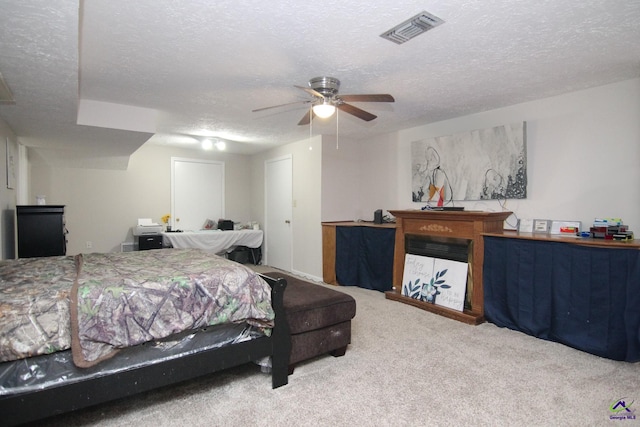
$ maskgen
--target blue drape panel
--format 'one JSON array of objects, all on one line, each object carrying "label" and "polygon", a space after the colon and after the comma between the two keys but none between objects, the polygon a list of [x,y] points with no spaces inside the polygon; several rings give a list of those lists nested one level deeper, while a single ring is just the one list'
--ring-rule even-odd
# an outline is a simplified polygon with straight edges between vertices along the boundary
[{"label": "blue drape panel", "polygon": [[591,247],[568,243],[529,240],[512,238],[484,237],[485,255],[483,274],[485,319],[499,326],[521,331],[540,338],[559,342],[602,357],[632,362],[640,361],[640,251],[636,249]]},{"label": "blue drape panel", "polygon": [[391,290],[393,278],[393,263],[395,239],[395,228],[382,228],[362,226],[336,226],[336,279],[339,284],[347,286],[356,286],[381,291]]}]

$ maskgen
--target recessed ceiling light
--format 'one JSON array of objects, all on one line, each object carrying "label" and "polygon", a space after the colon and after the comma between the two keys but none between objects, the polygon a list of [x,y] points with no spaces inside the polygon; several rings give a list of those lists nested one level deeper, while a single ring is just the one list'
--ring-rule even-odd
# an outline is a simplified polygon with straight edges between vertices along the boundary
[{"label": "recessed ceiling light", "polygon": [[220,151],[224,151],[226,148],[226,143],[223,141],[219,140],[215,143],[215,147]]},{"label": "recessed ceiling light", "polygon": [[202,148],[205,150],[210,150],[213,148],[213,144],[211,140],[209,139],[204,139],[202,142]]}]

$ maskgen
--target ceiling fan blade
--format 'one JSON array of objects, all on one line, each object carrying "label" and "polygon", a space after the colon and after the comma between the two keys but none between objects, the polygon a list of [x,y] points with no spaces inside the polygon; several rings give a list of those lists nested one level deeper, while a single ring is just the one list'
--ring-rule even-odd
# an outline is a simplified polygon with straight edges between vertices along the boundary
[{"label": "ceiling fan blade", "polygon": [[312,112],[314,111],[310,108],[300,121],[299,120],[298,125],[308,125],[313,117],[314,119],[315,117],[315,113]]},{"label": "ceiling fan blade", "polygon": [[377,116],[370,113],[359,108],[349,104],[344,103],[337,105],[337,108],[345,112],[355,116],[361,119],[366,121],[370,121],[376,118]]},{"label": "ceiling fan blade", "polygon": [[271,109],[276,108],[287,106],[289,105],[302,104],[310,103],[312,101],[308,100],[303,100],[305,101],[296,101],[294,102],[277,105],[266,107],[255,109],[251,111],[253,112],[257,112]]},{"label": "ceiling fan blade", "polygon": [[311,95],[315,97],[317,97],[323,99],[326,97],[319,92],[313,89],[301,86],[295,85],[293,86],[300,89],[301,89],[305,91]]},{"label": "ceiling fan blade", "polygon": [[338,95],[338,99],[339,98],[346,102],[395,102],[393,96],[386,94],[353,94],[351,95]]}]

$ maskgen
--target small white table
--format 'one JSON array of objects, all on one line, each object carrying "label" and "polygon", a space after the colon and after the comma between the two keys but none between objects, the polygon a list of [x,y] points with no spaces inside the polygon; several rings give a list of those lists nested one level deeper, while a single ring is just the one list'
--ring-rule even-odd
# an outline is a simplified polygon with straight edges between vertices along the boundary
[{"label": "small white table", "polygon": [[238,246],[245,246],[251,248],[258,248],[262,245],[263,239],[263,230],[204,230],[200,231],[176,232],[162,232],[164,246],[171,246],[175,248],[199,248],[216,254],[229,251]]}]

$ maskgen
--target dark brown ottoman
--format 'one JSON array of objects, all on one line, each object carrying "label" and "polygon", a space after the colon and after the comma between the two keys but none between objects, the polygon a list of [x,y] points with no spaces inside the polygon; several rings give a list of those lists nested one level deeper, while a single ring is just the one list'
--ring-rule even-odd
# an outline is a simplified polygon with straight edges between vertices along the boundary
[{"label": "dark brown ottoman", "polygon": [[284,294],[284,307],[286,312],[291,334],[291,351],[289,365],[289,374],[293,373],[296,363],[324,354],[328,353],[336,357],[344,355],[351,338],[351,320],[356,314],[356,302],[351,296],[280,272],[269,272],[263,274],[273,278],[283,278],[288,282]]}]

